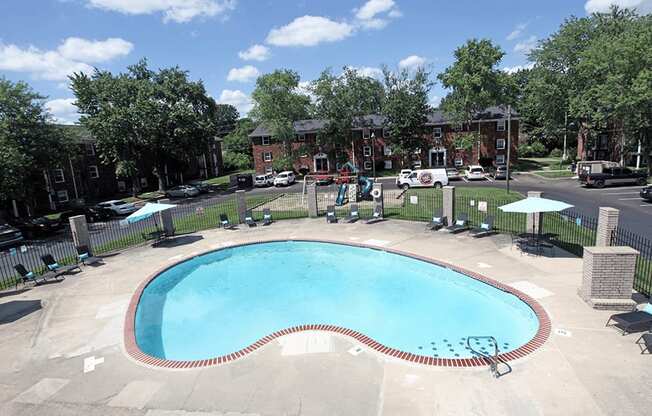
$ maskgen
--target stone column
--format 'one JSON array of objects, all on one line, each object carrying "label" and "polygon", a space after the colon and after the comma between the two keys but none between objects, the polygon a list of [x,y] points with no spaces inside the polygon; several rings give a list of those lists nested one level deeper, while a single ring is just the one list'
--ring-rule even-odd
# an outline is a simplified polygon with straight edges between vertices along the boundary
[{"label": "stone column", "polygon": [[[542,230],[543,218],[543,213],[535,213],[533,214],[527,214],[526,225],[526,232],[530,233],[531,232],[537,234],[544,231]],[[527,197],[538,198],[543,197],[543,192],[537,191],[528,191]]]},{"label": "stone column", "polygon": [[318,212],[317,195],[316,186],[314,183],[307,186],[307,195],[308,213],[310,218],[314,218],[318,217]]},{"label": "stone column", "polygon": [[373,185],[372,194],[375,190],[379,190],[379,195],[377,198],[373,198],[373,205],[374,213],[377,208],[375,207],[380,207],[381,212],[383,217],[384,217],[384,203],[383,184],[379,182],[375,182]]},{"label": "stone column", "polygon": [[612,235],[618,225],[619,219],[619,210],[611,207],[599,207],[599,214],[597,230],[596,246],[611,246]]},{"label": "stone column", "polygon": [[238,219],[241,224],[245,222],[247,206],[246,208],[245,190],[238,190],[235,192],[236,196],[237,209],[238,215]]},{"label": "stone column", "polygon": [[444,186],[443,189],[443,217],[446,221],[446,224],[450,226],[454,223],[455,219],[455,186]]},{"label": "stone column", "polygon": [[639,252],[630,247],[625,246],[597,247],[584,247],[583,266],[583,275],[582,284],[578,292],[579,296],[592,307],[596,309],[626,311],[633,310],[637,304],[632,300],[632,294],[636,263]]},{"label": "stone column", "polygon": [[[173,236],[175,233],[175,231],[172,214],[172,209],[167,209],[169,210],[162,211],[156,214],[158,218],[156,220],[158,224],[160,224],[162,230],[166,236]],[[162,199],[157,202],[160,203],[169,204],[171,200],[167,199]]]},{"label": "stone column", "polygon": [[78,216],[74,216],[69,218],[69,222],[71,230],[74,243],[76,247],[83,246],[87,246],[92,255],[93,248],[91,244],[86,218],[83,214]]}]

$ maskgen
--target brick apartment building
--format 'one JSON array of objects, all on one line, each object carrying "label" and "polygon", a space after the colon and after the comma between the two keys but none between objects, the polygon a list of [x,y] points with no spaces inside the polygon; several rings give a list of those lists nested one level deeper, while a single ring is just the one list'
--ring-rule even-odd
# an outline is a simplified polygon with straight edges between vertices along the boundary
[{"label": "brick apartment building", "polygon": [[[422,168],[439,167],[459,167],[478,163],[478,155],[496,165],[505,163],[507,155],[507,113],[499,107],[492,107],[477,116],[472,123],[461,125],[456,124],[447,119],[441,111],[431,113],[425,126],[426,133],[423,138],[423,146],[412,157],[412,164],[420,164]],[[370,114],[355,123],[351,133],[351,145],[340,148],[327,148],[316,145],[318,135],[326,124],[325,120],[304,120],[293,123],[296,135],[292,145],[293,153],[299,155],[294,162],[294,169],[301,173],[333,173],[340,169],[343,163],[349,161],[363,172],[372,173],[374,162],[377,170],[401,168],[403,161],[392,152],[387,130],[383,128],[384,117]],[[284,154],[283,146],[272,135],[264,125],[259,125],[250,135],[256,173],[272,173],[274,160]],[[479,126],[481,139],[479,145],[475,144],[470,151],[456,148],[456,139],[461,133],[478,131]],[[511,161],[516,160],[519,134],[519,120],[516,114],[512,112],[511,123]]]},{"label": "brick apartment building", "polygon": [[[645,154],[642,154],[640,145],[637,149],[627,149],[624,144],[624,137],[622,129],[619,126],[609,123],[606,129],[597,133],[584,129],[580,129],[577,138],[577,159],[583,161],[604,160],[640,167],[641,163],[646,163],[646,159]],[[652,133],[652,129],[642,136],[643,138]]]}]

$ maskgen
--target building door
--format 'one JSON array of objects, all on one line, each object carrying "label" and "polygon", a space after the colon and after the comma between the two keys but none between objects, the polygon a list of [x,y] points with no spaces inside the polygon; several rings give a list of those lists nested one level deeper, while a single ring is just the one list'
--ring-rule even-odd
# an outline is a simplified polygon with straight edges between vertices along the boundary
[{"label": "building door", "polygon": [[432,168],[438,168],[446,166],[446,150],[442,148],[432,148],[429,153],[429,166]]},{"label": "building door", "polygon": [[326,154],[321,153],[314,156],[314,171],[317,172],[328,172],[329,170],[329,164],[328,159]]}]

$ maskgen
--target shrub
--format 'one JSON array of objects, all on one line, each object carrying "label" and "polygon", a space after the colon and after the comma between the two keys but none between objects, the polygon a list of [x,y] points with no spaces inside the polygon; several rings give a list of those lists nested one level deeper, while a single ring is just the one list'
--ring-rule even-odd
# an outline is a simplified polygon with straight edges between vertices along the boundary
[{"label": "shrub", "polygon": [[532,152],[532,156],[537,157],[542,157],[546,155],[547,154],[547,150],[545,146],[542,143],[538,142],[533,142],[531,145]]},{"label": "shrub", "polygon": [[550,152],[549,157],[554,158],[560,158],[562,155],[562,150],[558,148],[555,148]]},{"label": "shrub", "polygon": [[227,152],[223,152],[223,164],[226,171],[232,171],[248,169],[252,167],[252,160],[247,154],[239,153]]},{"label": "shrub", "polygon": [[533,151],[531,146],[525,143],[518,146],[518,153],[519,157],[524,158],[532,157],[533,155]]}]

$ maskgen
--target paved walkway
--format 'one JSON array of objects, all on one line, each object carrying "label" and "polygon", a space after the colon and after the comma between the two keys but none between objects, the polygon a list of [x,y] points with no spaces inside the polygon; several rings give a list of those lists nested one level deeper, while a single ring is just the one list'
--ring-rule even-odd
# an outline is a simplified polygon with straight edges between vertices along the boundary
[{"label": "paved walkway", "polygon": [[[640,356],[634,335],[624,337],[603,325],[610,312],[592,310],[576,296],[581,277],[581,261],[559,252],[556,258],[522,256],[504,235],[472,241],[468,236],[426,233],[422,224],[391,220],[380,224],[328,225],[321,219],[277,222],[270,227],[232,231],[213,230],[195,234],[201,238],[185,238],[175,247],[135,248],[106,259],[106,266],[84,268],[84,272],[57,284],[44,285],[25,292],[0,295],[0,415],[134,415],[161,416],[240,415],[576,415],[640,415],[652,409],[652,385],[649,381],[652,356]],[[300,237],[372,243],[450,262],[514,286],[536,298],[550,314],[554,332],[544,346],[524,359],[512,362],[513,372],[495,381],[486,369],[453,369],[425,367],[391,359],[366,350],[356,356],[347,352],[358,344],[352,339],[333,334],[305,332],[282,337],[245,358],[223,366],[181,371],[148,368],[127,358],[122,347],[123,317],[133,291],[145,277],[162,266],[190,255],[236,243],[257,240]]]}]

